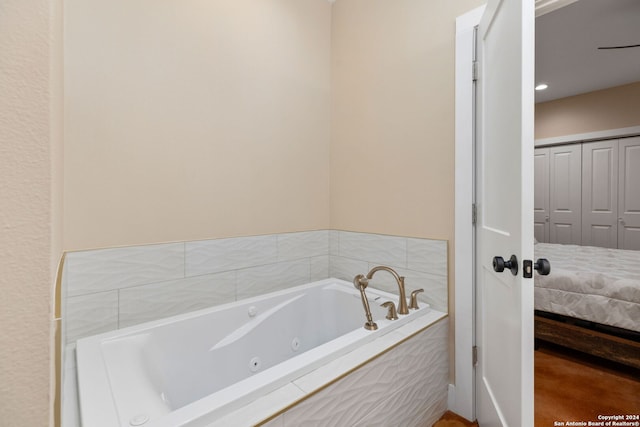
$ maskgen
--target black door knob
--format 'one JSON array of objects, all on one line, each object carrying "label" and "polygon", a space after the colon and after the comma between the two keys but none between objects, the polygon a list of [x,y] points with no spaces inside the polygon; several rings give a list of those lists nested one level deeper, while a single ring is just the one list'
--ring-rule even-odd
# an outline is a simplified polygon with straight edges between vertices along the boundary
[{"label": "black door knob", "polygon": [[518,261],[516,255],[511,255],[510,259],[506,261],[501,257],[497,256],[493,258],[493,268],[495,272],[504,272],[505,268],[509,269],[514,276],[518,274]]},{"label": "black door knob", "polygon": [[540,259],[537,259],[534,265],[534,269],[541,275],[547,275],[549,274],[551,269],[550,264],[548,260],[543,258],[538,258]]}]

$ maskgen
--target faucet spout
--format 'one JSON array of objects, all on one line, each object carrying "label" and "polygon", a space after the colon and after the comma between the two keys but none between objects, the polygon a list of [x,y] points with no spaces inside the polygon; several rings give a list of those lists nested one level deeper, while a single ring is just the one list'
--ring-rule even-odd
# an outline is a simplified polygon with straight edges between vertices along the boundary
[{"label": "faucet spout", "polygon": [[383,266],[376,266],[369,271],[366,276],[366,280],[371,280],[376,272],[381,271],[386,271],[392,275],[395,279],[397,283],[399,289],[399,293],[398,314],[405,315],[409,313],[408,306],[407,306],[405,289],[404,280],[405,278],[403,276],[399,276],[396,271],[389,267]]}]

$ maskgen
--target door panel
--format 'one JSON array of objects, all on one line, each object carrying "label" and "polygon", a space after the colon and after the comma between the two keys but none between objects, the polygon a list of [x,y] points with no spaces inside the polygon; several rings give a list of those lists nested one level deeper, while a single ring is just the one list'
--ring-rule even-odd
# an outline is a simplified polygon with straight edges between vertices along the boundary
[{"label": "door panel", "polygon": [[591,224],[588,230],[585,230],[586,225],[583,225],[583,236],[588,233],[588,240],[583,240],[583,245],[592,246],[612,248],[617,248],[617,227],[614,225],[601,225]]},{"label": "door panel", "polygon": [[545,237],[548,233],[548,225],[544,220],[541,222],[536,222],[534,219],[534,238],[539,242],[545,242],[549,241],[545,239]]},{"label": "door panel", "polygon": [[581,244],[581,169],[582,163],[580,144],[550,147],[550,235],[549,242],[564,244]]},{"label": "door panel", "polygon": [[618,236],[618,247],[622,249],[627,249],[640,250],[640,137],[621,139],[619,145],[619,165],[620,169],[618,207],[619,211]]},{"label": "door panel", "polygon": [[549,206],[549,148],[539,148],[535,149],[534,162],[534,235],[538,242],[549,243],[549,221],[550,217]]},{"label": "door panel", "polygon": [[552,233],[554,236],[554,243],[563,244],[573,244],[573,237],[575,234],[575,226],[572,224],[566,224],[562,223],[554,222],[552,226]]},{"label": "door panel", "polygon": [[476,344],[478,348],[478,365],[476,369],[476,402],[478,423],[484,427],[533,427],[533,279],[523,279],[521,272],[514,276],[507,270],[501,273],[494,272],[492,266],[493,256],[501,256],[506,259],[515,253],[521,266],[521,259],[533,259],[533,221],[534,205],[532,187],[534,179],[533,115],[534,33],[534,2],[489,0],[478,31],[479,74],[477,92],[477,124],[476,197],[478,208],[478,219],[476,229]]},{"label": "door panel", "polygon": [[582,196],[582,245],[617,248],[618,196],[618,140],[610,140],[582,144],[583,163]]}]

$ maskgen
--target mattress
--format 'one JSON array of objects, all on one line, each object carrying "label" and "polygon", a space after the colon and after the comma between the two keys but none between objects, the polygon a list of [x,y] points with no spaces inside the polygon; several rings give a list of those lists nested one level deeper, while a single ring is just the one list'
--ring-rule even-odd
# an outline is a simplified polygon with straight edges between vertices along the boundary
[{"label": "mattress", "polygon": [[535,275],[535,309],[640,332],[640,251],[623,250],[585,246],[536,243],[535,248],[535,258],[548,258],[551,265],[551,273],[547,276]]}]

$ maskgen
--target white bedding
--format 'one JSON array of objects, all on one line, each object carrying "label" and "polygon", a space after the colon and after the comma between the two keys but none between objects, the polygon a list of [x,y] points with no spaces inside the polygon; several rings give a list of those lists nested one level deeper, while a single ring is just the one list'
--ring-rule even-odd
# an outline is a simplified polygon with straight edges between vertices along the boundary
[{"label": "white bedding", "polygon": [[540,310],[640,332],[640,251],[623,250],[584,246],[536,243],[535,248],[535,258],[547,258],[551,265],[551,273],[547,276],[535,275],[535,309]]}]

